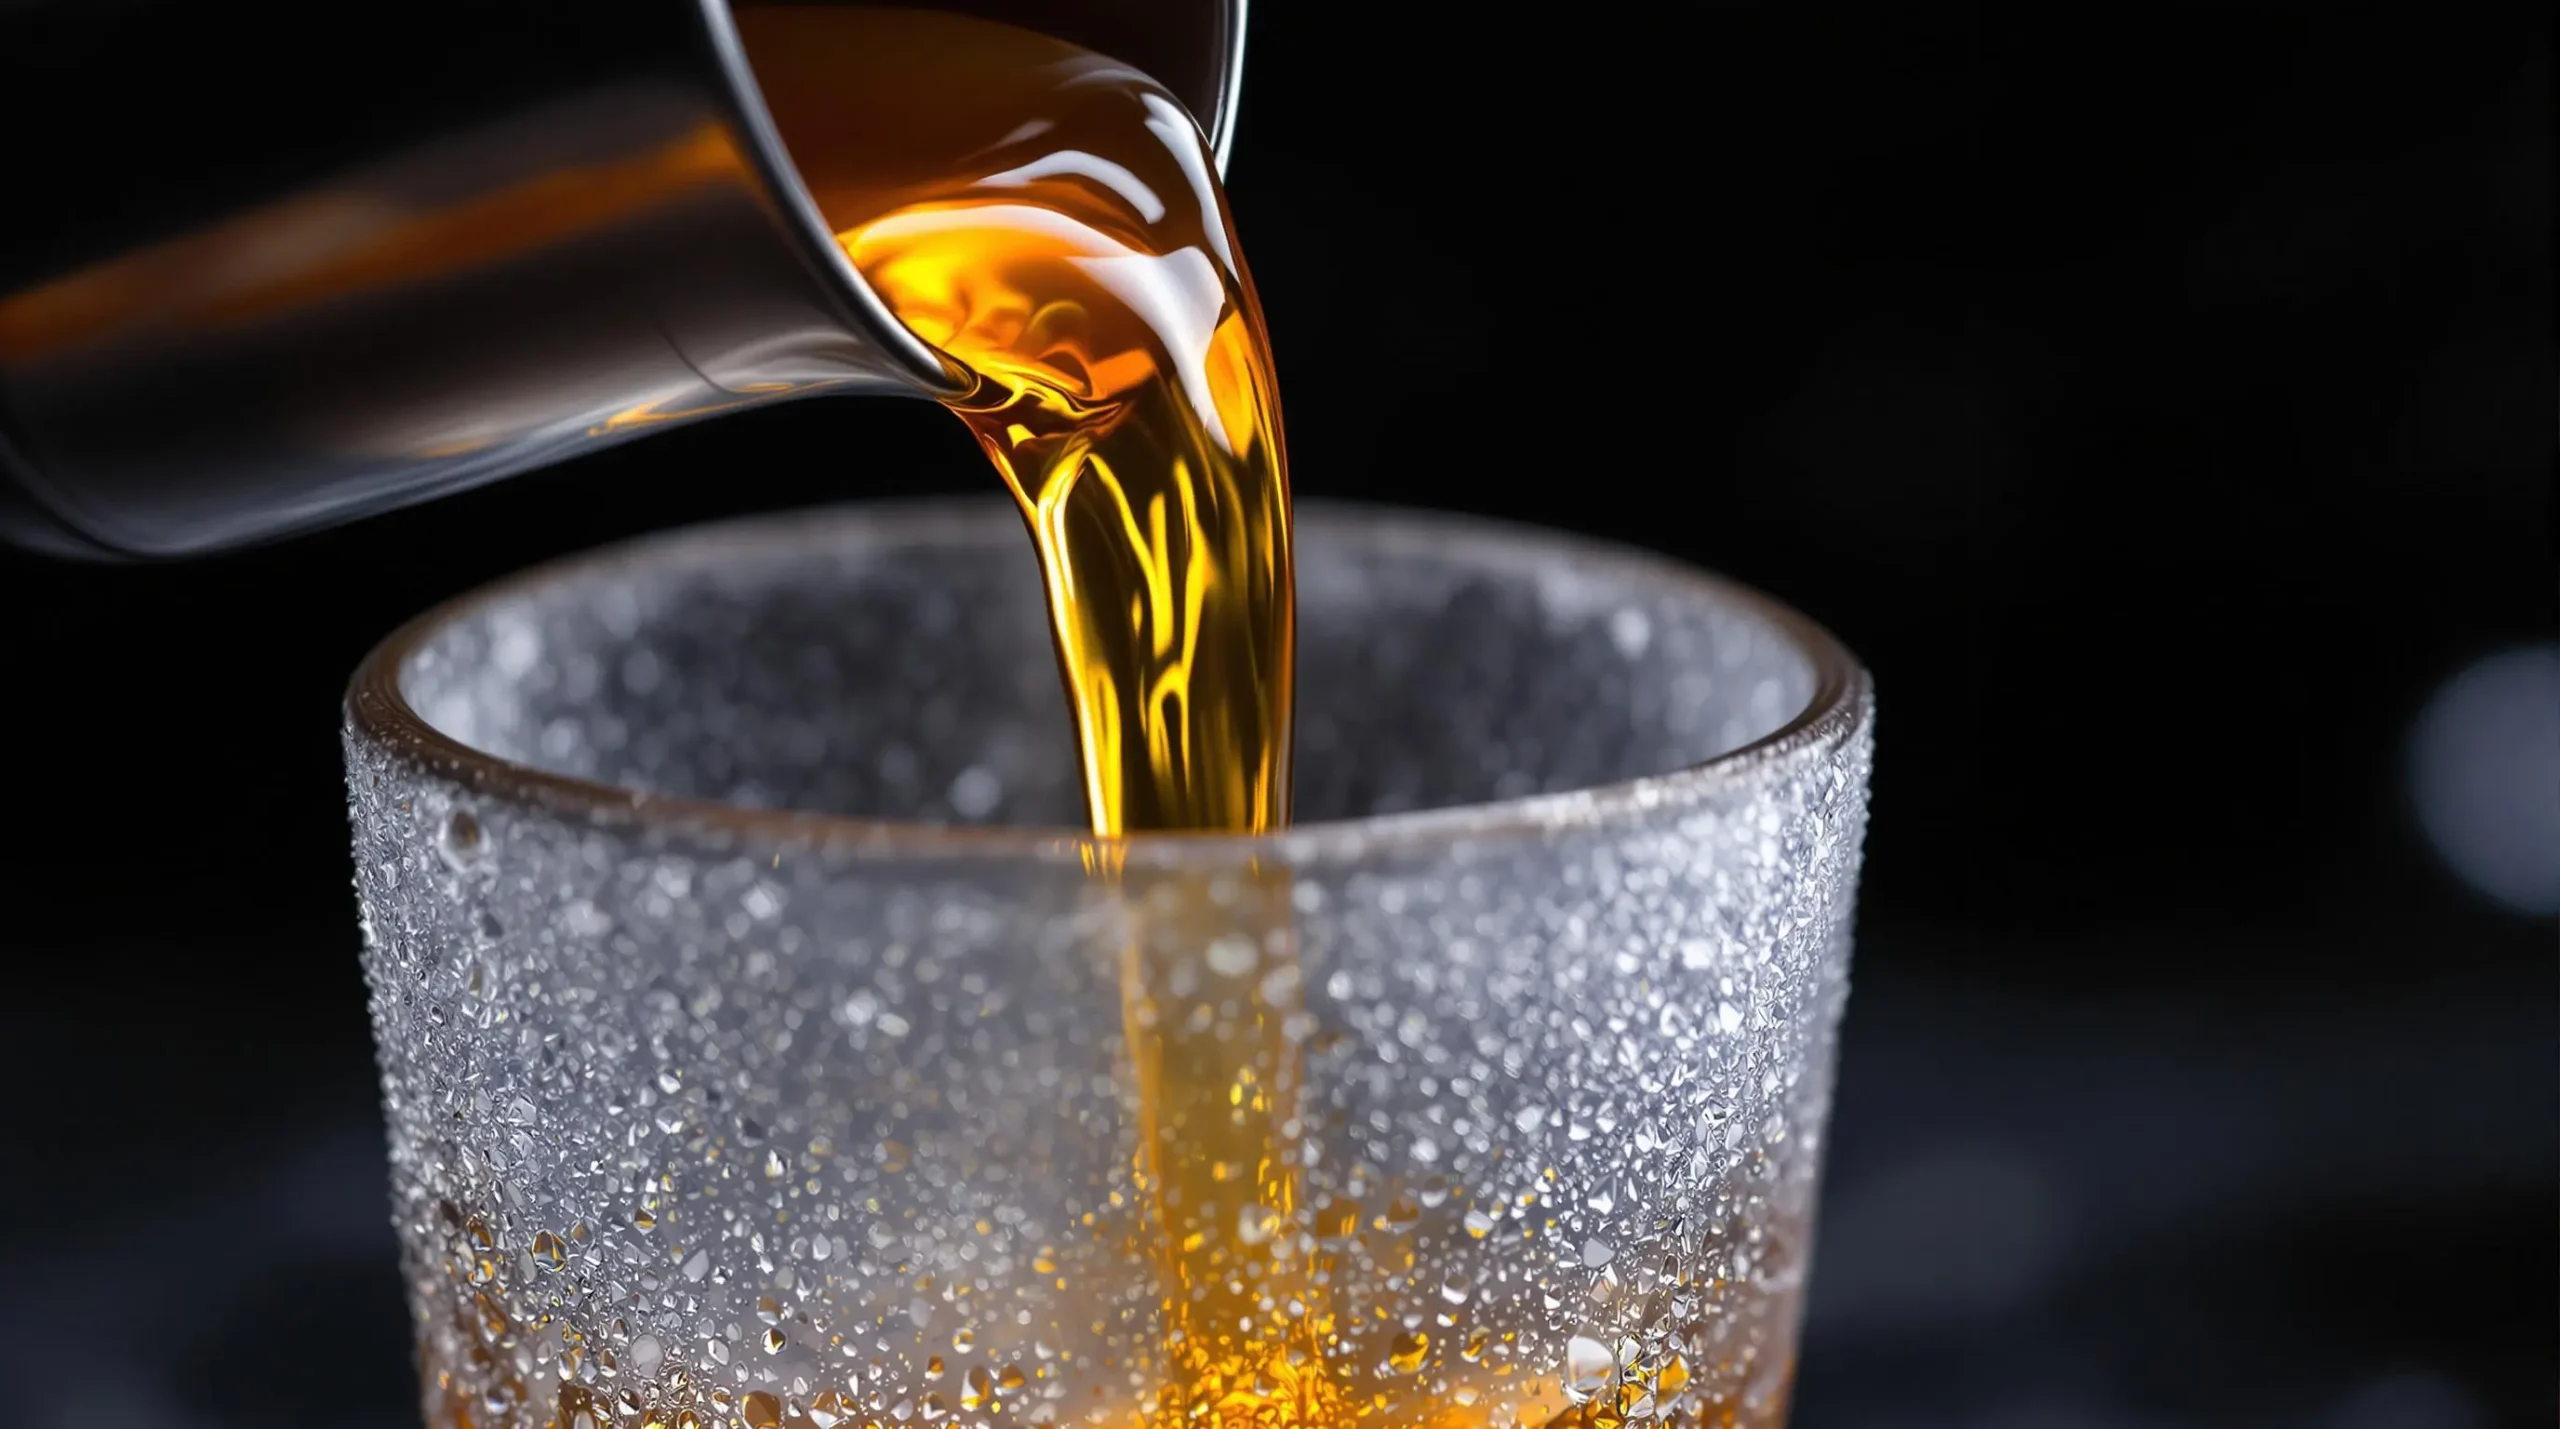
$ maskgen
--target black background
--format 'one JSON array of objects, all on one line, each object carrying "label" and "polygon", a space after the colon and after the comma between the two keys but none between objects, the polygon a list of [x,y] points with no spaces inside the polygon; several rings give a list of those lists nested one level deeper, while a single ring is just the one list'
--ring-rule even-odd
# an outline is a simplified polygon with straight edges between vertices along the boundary
[{"label": "black background", "polygon": [[[2473,658],[2554,635],[2548,12],[2544,7],[2050,6],[2022,15],[1882,3],[1501,13],[1272,0],[1258,6],[1231,188],[1280,361],[1298,490],[1514,517],[1646,544],[1759,583],[1833,626],[1876,672],[1884,717],[1858,961],[1797,1419],[1805,1427],[2238,1425],[2397,1429],[2549,1422],[2555,1405],[2554,929],[2475,898],[2435,864],[2408,813],[2403,744],[2426,694]],[[922,403],[823,402],[732,417],[359,527],[180,568],[73,568],[0,553],[9,788],[0,807],[0,943],[9,951],[0,1125],[0,1366],[41,1427],[412,1423],[338,789],[336,699],[368,644],[422,605],[537,559],[688,521],[854,496],[990,486],[959,425]]]}]

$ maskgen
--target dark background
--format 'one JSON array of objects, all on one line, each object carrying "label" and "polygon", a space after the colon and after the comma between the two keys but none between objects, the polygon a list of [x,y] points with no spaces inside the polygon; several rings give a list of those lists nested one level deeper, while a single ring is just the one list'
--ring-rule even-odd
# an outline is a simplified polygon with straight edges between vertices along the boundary
[{"label": "dark background", "polygon": [[[1274,0],[1257,7],[1232,194],[1278,346],[1298,490],[1501,515],[1643,543],[1759,583],[1832,625],[1876,672],[1884,718],[1862,929],[1797,1419],[1807,1429],[2245,1425],[2436,1429],[2551,1421],[2556,1403],[2555,925],[2473,893],[2436,858],[2411,815],[2406,742],[2429,693],[2476,658],[2555,639],[2547,7],[2055,6],[2005,18],[1953,7],[1841,4],[1544,15]],[[692,520],[867,494],[991,486],[957,424],[921,403],[816,403],[729,418],[360,527],[181,568],[89,569],[0,554],[9,784],[0,806],[0,895],[10,989],[0,1033],[0,1367],[39,1428],[413,1423],[338,791],[335,707],[345,675],[374,638],[429,602],[540,558]]]}]

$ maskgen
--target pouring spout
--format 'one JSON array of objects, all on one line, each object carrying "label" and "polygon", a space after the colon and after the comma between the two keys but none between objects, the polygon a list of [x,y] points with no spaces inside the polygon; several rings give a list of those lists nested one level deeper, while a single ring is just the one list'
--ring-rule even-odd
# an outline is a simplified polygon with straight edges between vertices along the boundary
[{"label": "pouring spout", "polygon": [[[724,0],[637,10],[624,0],[548,0],[534,26],[518,0],[449,0],[454,13],[386,48],[341,5],[275,0],[302,45],[273,45],[276,24],[249,26],[187,6],[108,7],[42,0],[0,10],[0,124],[50,136],[14,187],[46,219],[0,236],[0,541],[62,554],[178,557],[260,543],[552,464],[677,423],[821,392],[947,396],[965,384],[952,363],[897,322],[843,255],[776,135]],[[952,7],[1041,29],[1157,73],[1215,136],[1228,135],[1242,34],[1242,0],[954,0]],[[113,66],[120,92],[153,94],[171,123],[66,126],[61,77]]]}]

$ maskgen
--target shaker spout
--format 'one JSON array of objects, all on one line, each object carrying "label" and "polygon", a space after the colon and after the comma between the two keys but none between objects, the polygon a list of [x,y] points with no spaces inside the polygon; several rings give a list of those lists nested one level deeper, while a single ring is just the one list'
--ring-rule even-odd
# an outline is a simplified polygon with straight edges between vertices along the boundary
[{"label": "shaker spout", "polygon": [[[105,8],[52,0],[0,16],[0,122],[56,136],[13,186],[49,218],[0,235],[0,541],[65,554],[162,559],[256,544],[553,464],[660,429],[779,401],[828,394],[947,395],[960,384],[953,364],[895,320],[837,245],[776,133],[724,0],[461,0],[388,46],[345,7],[280,0],[255,25],[168,0]],[[1159,77],[1220,140],[1231,133],[1243,0],[1086,0],[1038,5],[961,0],[950,7],[1098,48]],[[55,75],[107,74],[184,123],[86,124]]]}]

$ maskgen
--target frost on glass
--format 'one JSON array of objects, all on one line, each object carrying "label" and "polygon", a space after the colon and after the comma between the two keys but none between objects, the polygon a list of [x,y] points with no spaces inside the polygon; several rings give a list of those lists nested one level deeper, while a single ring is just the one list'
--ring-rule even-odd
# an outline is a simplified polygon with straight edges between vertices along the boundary
[{"label": "frost on glass", "polygon": [[[1067,835],[977,840],[591,803],[484,777],[357,701],[347,740],[366,958],[427,1416],[437,1426],[1116,1424],[1170,1417],[1167,1317],[1194,1311],[1308,1329],[1338,1400],[1367,1424],[1763,1423],[1783,1417],[1849,944],[1871,739],[1862,678],[1827,679],[1791,628],[1750,598],[1640,558],[1462,524],[1317,513],[1302,520],[1301,832],[1277,842],[1137,845],[1120,868]],[[399,686],[427,725],[498,759],[670,797],[947,824],[1073,822],[1073,756],[1028,554],[1009,510],[807,518],[676,538],[513,587],[467,608],[408,648]],[[1161,1123],[1213,1091],[1272,1117],[1263,1167],[1162,1166]],[[1232,1284],[1197,1284],[1154,1232],[1163,1187],[1234,1200]],[[1270,1043],[1254,1087],[1151,1091],[1132,1066],[1183,1038]],[[1707,770],[1627,787],[1772,735],[1785,736]],[[1528,798],[1475,817],[1421,811]]]}]

